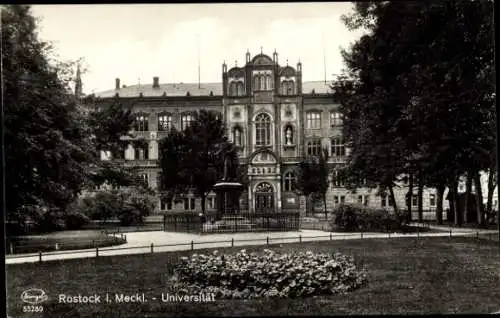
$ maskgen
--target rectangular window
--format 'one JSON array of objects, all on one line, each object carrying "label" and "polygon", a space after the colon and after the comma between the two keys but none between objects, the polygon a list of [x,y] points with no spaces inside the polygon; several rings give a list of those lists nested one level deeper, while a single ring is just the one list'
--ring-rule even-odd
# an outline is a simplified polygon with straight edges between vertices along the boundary
[{"label": "rectangular window", "polygon": [[317,139],[315,140],[311,140],[307,142],[307,154],[311,156],[319,156],[321,151],[321,140]]},{"label": "rectangular window", "polygon": [[148,186],[149,186],[149,181],[148,174],[146,173],[144,173],[140,175],[141,178],[144,183]]},{"label": "rectangular window", "polygon": [[194,116],[190,114],[185,114],[181,116],[181,129],[184,130],[189,126],[191,125],[194,120]]},{"label": "rectangular window", "polygon": [[381,196],[381,207],[386,207],[387,204],[386,200],[386,196],[384,195],[385,196]]},{"label": "rectangular window", "polygon": [[340,202],[341,204],[345,204],[345,196],[340,196]]},{"label": "rectangular window", "polygon": [[342,124],[342,117],[341,113],[337,112],[331,112],[330,115],[330,127],[334,127],[341,126]]},{"label": "rectangular window", "polygon": [[394,206],[394,200],[392,196],[390,194],[388,197],[388,204],[390,207]]},{"label": "rectangular window", "polygon": [[358,204],[363,204],[363,196],[362,195],[358,195]]},{"label": "rectangular window", "polygon": [[214,209],[215,207],[215,198],[213,197],[208,197],[207,200],[207,208],[210,209]]},{"label": "rectangular window", "polygon": [[333,138],[335,139],[331,139],[331,152],[332,156],[345,156],[346,154],[345,146],[343,140],[339,138]]},{"label": "rectangular window", "polygon": [[366,207],[369,203],[369,195],[365,195],[364,197],[364,201],[363,203]]},{"label": "rectangular window", "polygon": [[430,200],[429,198],[430,203],[431,208],[432,207],[436,206],[436,198],[435,194],[430,194]]},{"label": "rectangular window", "polygon": [[195,198],[190,198],[190,209],[193,210],[195,209]]},{"label": "rectangular window", "polygon": [[138,131],[148,131],[148,117],[145,115],[141,114],[136,116],[135,125],[135,130]]},{"label": "rectangular window", "polygon": [[173,206],[172,200],[168,200],[164,198],[163,198],[161,199],[160,200],[160,208],[162,211],[167,210],[172,210],[172,206]]},{"label": "rectangular window", "polygon": [[320,129],[321,127],[321,114],[318,112],[310,112],[306,114],[306,128],[311,129]]},{"label": "rectangular window", "polygon": [[418,204],[418,196],[416,195],[412,195],[412,206],[417,206]]},{"label": "rectangular window", "polygon": [[167,131],[171,129],[172,125],[172,116],[167,114],[163,114],[158,117],[158,130],[161,131]]},{"label": "rectangular window", "polygon": [[334,196],[334,204],[337,205],[339,204],[339,196]]},{"label": "rectangular window", "polygon": [[333,186],[338,187],[344,187],[345,185],[345,179],[341,172],[337,170],[335,170],[334,173]]},{"label": "rectangular window", "polygon": [[138,147],[134,149],[135,155],[135,159],[138,160],[145,160],[149,159],[149,149],[146,145],[146,147]]}]

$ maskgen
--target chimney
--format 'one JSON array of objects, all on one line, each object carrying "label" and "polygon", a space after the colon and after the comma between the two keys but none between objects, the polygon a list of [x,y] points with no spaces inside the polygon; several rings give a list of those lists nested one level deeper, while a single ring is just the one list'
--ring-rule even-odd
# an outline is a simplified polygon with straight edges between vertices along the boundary
[{"label": "chimney", "polygon": [[118,90],[120,89],[120,80],[121,79],[117,78],[115,80],[115,89]]},{"label": "chimney", "polygon": [[159,77],[153,77],[153,88],[159,88]]}]

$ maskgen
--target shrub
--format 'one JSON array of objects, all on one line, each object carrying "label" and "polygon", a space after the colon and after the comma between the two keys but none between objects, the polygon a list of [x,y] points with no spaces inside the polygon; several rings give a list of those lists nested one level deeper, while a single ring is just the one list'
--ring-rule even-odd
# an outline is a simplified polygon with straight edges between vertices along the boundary
[{"label": "shrub", "polygon": [[69,230],[77,230],[81,229],[84,225],[88,224],[88,223],[90,219],[85,214],[79,213],[71,213],[66,215],[65,220],[66,228]]},{"label": "shrub", "polygon": [[130,225],[143,224],[144,217],[149,215],[153,213],[155,208],[156,202],[155,198],[151,194],[146,191],[142,191],[139,189],[128,189],[123,191],[118,194],[122,198],[123,204],[122,208],[117,214],[121,224],[125,226]]},{"label": "shrub", "polygon": [[360,232],[362,231],[375,232],[402,231],[404,228],[403,224],[404,216],[391,213],[383,209],[375,209],[350,205],[340,205],[335,211],[335,218],[330,223],[331,231]]},{"label": "shrub", "polygon": [[213,293],[218,298],[233,298],[238,299],[245,298],[278,297],[282,298],[344,293],[360,287],[366,282],[366,274],[355,267],[352,259],[339,253],[331,254],[304,252],[289,254],[281,254],[267,249],[262,253],[246,253],[245,249],[235,254],[221,255],[215,250],[212,255],[194,254],[190,257],[181,257],[181,263],[176,266],[173,278],[173,287],[179,292],[188,294]]}]

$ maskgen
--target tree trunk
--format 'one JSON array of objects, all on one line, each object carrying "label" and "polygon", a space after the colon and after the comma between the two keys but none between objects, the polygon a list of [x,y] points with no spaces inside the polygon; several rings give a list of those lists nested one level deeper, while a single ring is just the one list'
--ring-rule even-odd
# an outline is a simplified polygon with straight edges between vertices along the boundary
[{"label": "tree trunk", "polygon": [[412,220],[412,206],[413,188],[413,175],[410,171],[409,178],[409,185],[407,195],[407,202],[406,200],[408,214],[407,217],[407,221],[409,224]]},{"label": "tree trunk", "polygon": [[472,183],[473,175],[471,171],[467,171],[466,182],[466,189],[464,207],[463,222],[465,223],[469,222],[468,218],[468,214],[471,209],[472,197],[471,192],[472,194]]},{"label": "tree trunk", "polygon": [[419,173],[418,184],[418,218],[419,222],[422,222],[423,220],[423,194],[424,184],[422,176],[422,173]]},{"label": "tree trunk", "polygon": [[443,200],[445,187],[444,184],[441,184],[437,186],[437,199],[436,216],[438,226],[443,224]]},{"label": "tree trunk", "polygon": [[204,194],[200,196],[201,200],[201,207],[203,216],[205,216],[205,206],[206,196],[208,195]]},{"label": "tree trunk", "polygon": [[489,213],[493,212],[492,211],[492,204],[493,194],[496,186],[495,181],[495,174],[496,172],[493,167],[489,169],[488,182],[488,187],[487,202],[486,211]]},{"label": "tree trunk", "polygon": [[397,204],[395,198],[393,187],[394,186],[390,185],[389,186],[390,195],[392,199],[393,207],[395,214],[399,213],[398,212]]},{"label": "tree trunk", "polygon": [[452,181],[454,182],[451,182],[449,187],[450,199],[450,210],[451,208],[454,214],[454,224],[458,226],[460,226],[461,225],[460,220],[457,201],[457,181]]},{"label": "tree trunk", "polygon": [[474,183],[476,195],[476,203],[477,221],[478,225],[483,225],[484,223],[484,215],[482,207],[483,198],[479,172],[478,172],[474,174]]},{"label": "tree trunk", "polygon": [[325,216],[325,220],[328,220],[327,209],[326,197],[326,193],[324,194],[323,194],[324,210]]}]

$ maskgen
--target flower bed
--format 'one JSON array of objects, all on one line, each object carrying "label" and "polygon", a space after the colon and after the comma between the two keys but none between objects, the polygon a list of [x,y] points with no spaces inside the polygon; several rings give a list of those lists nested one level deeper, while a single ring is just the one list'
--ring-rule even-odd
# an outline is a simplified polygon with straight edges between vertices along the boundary
[{"label": "flower bed", "polygon": [[344,293],[362,286],[366,281],[366,273],[362,270],[358,270],[354,264],[352,258],[338,253],[332,254],[304,252],[289,254],[282,254],[267,249],[262,253],[246,253],[245,249],[235,254],[224,255],[214,251],[211,255],[194,254],[190,257],[181,257],[181,263],[176,266],[173,278],[173,285],[177,293],[195,294],[202,293],[214,293],[216,298],[246,299],[268,297],[292,298],[306,296]]}]

